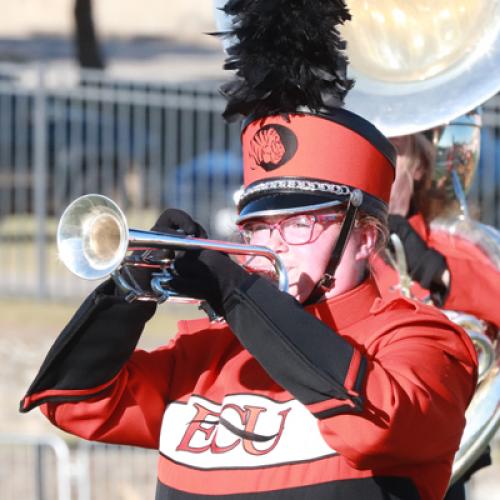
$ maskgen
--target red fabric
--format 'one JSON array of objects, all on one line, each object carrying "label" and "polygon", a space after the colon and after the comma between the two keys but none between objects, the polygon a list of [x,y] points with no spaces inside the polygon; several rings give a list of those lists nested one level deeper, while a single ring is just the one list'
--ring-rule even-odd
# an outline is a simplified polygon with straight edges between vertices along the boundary
[{"label": "red fabric", "polygon": [[[35,394],[24,397],[22,401],[22,408],[30,408],[38,402],[43,400],[47,398],[53,398],[67,395],[67,391],[63,390],[45,390],[47,391],[42,391]],[[91,389],[74,390],[72,393],[75,397],[88,397],[99,393],[105,390],[114,383],[115,378],[106,383]]]},{"label": "red fabric", "polygon": [[[304,487],[328,481],[385,475],[408,477],[416,484],[423,500],[441,500],[447,485],[453,459],[465,424],[464,413],[474,391],[476,364],[474,348],[466,334],[447,320],[435,309],[402,299],[382,300],[372,282],[368,282],[341,296],[308,308],[309,312],[322,319],[367,357],[368,367],[362,395],[366,402],[363,414],[344,413],[318,421],[288,393],[276,384],[235,338],[224,323],[216,324],[182,322],[182,332],[171,343],[152,352],[136,351],[121,373],[111,391],[99,399],[70,403],[44,405],[42,410],[54,424],[72,433],[92,440],[162,448],[158,478],[169,486],[194,493],[213,494],[249,493],[298,486]],[[222,412],[230,416],[238,415],[245,428],[272,437],[262,445],[230,434],[229,441],[213,422]],[[295,455],[309,452],[308,447],[317,433],[323,452],[312,457]],[[294,419],[298,413],[306,415],[307,426],[294,431]],[[271,417],[272,426],[266,431],[258,427],[258,421]],[[265,462],[273,453],[286,458],[286,462]],[[293,447],[294,440],[306,436],[305,446]]]},{"label": "red fabric", "polygon": [[[394,169],[386,158],[367,140],[353,131],[335,122],[318,116],[297,114],[289,116],[289,122],[279,115],[256,120],[248,125],[243,132],[242,139],[244,170],[244,186],[247,187],[254,182],[286,177],[303,177],[356,187],[388,203],[391,185],[394,177]],[[271,125],[278,125],[291,131],[296,137],[296,150],[290,152],[290,159],[286,160],[285,146],[273,129]],[[267,170],[261,166],[261,162],[270,162],[278,166]]]},{"label": "red fabric", "polygon": [[[480,249],[464,239],[446,232],[431,230],[426,224],[422,216],[417,215],[409,219],[411,225],[431,248],[435,249],[445,257],[450,273],[450,290],[443,308],[468,313],[485,320],[500,328],[500,309],[497,304],[500,294],[500,272],[483,253]],[[372,272],[383,295],[392,296],[399,294],[398,284],[399,280],[397,272],[380,258],[376,257],[372,262]],[[429,292],[421,287],[415,282],[412,287],[412,295],[420,300],[429,297]]]},{"label": "red fabric", "polygon": [[169,460],[164,457],[160,457],[159,470],[159,479],[165,484],[175,484],[176,488],[196,494],[203,494],[209,491],[211,495],[223,495],[229,492],[262,492],[280,489],[298,488],[313,484],[318,484],[331,481],[333,477],[340,480],[363,478],[372,476],[373,472],[369,470],[364,471],[352,469],[338,456],[320,459],[312,467],[310,463],[287,464],[279,467],[274,467],[267,472],[261,469],[257,469],[245,471],[235,470],[228,474],[227,470],[206,471],[193,469],[188,469]]}]

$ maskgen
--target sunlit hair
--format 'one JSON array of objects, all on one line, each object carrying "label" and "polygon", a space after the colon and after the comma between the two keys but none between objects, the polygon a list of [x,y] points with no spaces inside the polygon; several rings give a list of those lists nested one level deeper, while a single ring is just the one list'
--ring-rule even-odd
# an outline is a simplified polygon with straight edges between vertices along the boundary
[{"label": "sunlit hair", "polygon": [[377,233],[377,237],[375,246],[373,252],[374,253],[378,252],[385,248],[389,236],[389,232],[387,222],[380,219],[372,215],[368,214],[364,212],[359,212],[357,218],[357,223],[358,227],[362,228],[371,226],[374,227]]},{"label": "sunlit hair", "polygon": [[[458,204],[448,200],[444,192],[436,187],[433,181],[436,156],[436,149],[430,138],[424,133],[418,133],[411,135],[392,138],[391,141],[396,147],[398,152],[398,166],[406,171],[413,183],[413,192],[411,204],[411,208],[413,212],[417,212],[422,214],[426,221],[431,222],[435,217],[453,214],[458,210]],[[415,171],[420,168],[421,177],[417,180],[413,180]]]}]

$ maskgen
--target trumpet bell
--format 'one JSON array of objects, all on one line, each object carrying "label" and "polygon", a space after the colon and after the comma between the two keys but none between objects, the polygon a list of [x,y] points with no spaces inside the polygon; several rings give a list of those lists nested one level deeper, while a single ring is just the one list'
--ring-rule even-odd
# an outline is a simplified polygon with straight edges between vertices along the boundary
[{"label": "trumpet bell", "polygon": [[[196,238],[182,234],[175,234],[129,229],[125,216],[119,207],[110,199],[101,195],[92,194],[82,196],[71,203],[62,214],[57,232],[57,242],[60,259],[72,273],[86,280],[106,278],[109,274],[121,290],[127,293],[125,299],[129,301],[137,300],[161,302],[172,299],[178,302],[200,302],[199,300],[181,296],[167,285],[171,279],[170,266],[173,259],[166,257],[152,257],[150,250],[213,250],[238,255],[248,255],[265,257],[272,262],[275,270],[279,289],[285,293],[288,289],[288,278],[286,268],[279,256],[267,247],[237,244],[213,240]],[[141,289],[136,283],[130,284],[128,279],[123,277],[121,271],[129,275],[129,267],[146,267],[153,271],[151,282],[152,292]],[[127,256],[128,250],[138,254]]]},{"label": "trumpet bell", "polygon": [[125,216],[119,207],[110,199],[101,195],[93,194],[78,198],[68,206],[61,216],[57,232],[57,243],[59,251],[59,257],[69,270],[81,278],[91,280],[101,279],[107,276],[118,267],[124,258],[128,248],[128,227]]}]

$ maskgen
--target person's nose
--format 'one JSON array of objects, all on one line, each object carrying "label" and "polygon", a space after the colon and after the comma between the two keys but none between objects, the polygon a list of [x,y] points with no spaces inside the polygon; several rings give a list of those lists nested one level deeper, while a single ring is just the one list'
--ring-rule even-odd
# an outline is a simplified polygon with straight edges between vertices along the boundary
[{"label": "person's nose", "polygon": [[271,232],[268,244],[269,248],[278,253],[286,251],[288,248],[286,241],[282,237],[278,227],[271,228]]}]

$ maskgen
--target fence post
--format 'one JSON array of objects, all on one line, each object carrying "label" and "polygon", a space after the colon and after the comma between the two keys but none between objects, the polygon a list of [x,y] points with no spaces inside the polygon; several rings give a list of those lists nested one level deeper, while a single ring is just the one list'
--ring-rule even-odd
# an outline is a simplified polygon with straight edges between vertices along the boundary
[{"label": "fence post", "polygon": [[68,446],[61,437],[54,435],[33,436],[21,434],[5,434],[0,432],[0,445],[25,445],[35,447],[35,465],[37,469],[35,471],[35,489],[38,494],[38,500],[43,491],[44,463],[40,460],[40,456],[44,447],[49,447],[55,453],[57,470],[56,475],[57,500],[71,500],[71,469],[70,452]]},{"label": "fence post", "polygon": [[45,492],[44,475],[44,467],[43,444],[36,444],[36,455],[35,480],[36,500],[46,500]]},{"label": "fence post", "polygon": [[89,445],[80,443],[76,450],[76,458],[73,469],[73,477],[76,477],[76,483],[78,495],[77,496],[77,500],[91,500],[90,468],[90,462]]},{"label": "fence post", "polygon": [[47,296],[47,276],[46,267],[47,257],[46,253],[47,233],[47,123],[47,94],[45,86],[45,72],[40,64],[37,69],[37,86],[35,91],[34,112],[33,120],[34,125],[34,208],[36,229],[35,230],[36,268],[36,294],[38,298],[43,298]]}]

